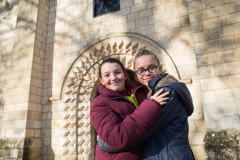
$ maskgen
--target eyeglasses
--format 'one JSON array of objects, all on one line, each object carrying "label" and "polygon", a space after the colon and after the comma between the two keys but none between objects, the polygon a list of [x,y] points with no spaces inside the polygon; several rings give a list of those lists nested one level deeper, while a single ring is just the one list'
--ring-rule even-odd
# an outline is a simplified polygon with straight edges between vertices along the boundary
[{"label": "eyeglasses", "polygon": [[147,71],[151,73],[153,73],[157,70],[155,69],[159,66],[150,66],[150,67],[146,69],[142,68],[141,68],[136,71],[134,71],[140,75],[144,75],[146,72]]}]

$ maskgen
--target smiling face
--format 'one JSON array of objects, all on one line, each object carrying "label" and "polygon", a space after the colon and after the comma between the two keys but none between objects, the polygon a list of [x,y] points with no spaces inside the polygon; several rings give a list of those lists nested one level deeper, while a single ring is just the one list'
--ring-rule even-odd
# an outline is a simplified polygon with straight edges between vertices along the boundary
[{"label": "smiling face", "polygon": [[[135,62],[134,67],[136,71],[139,69],[147,69],[152,66],[157,66],[159,65],[156,59],[152,58],[154,57],[150,55],[144,55],[139,57],[137,57],[139,58],[135,59]],[[157,67],[155,72],[151,73],[148,71],[146,71],[144,75],[140,75],[137,73],[135,73],[139,81],[139,82],[147,87],[148,87],[148,82],[153,79],[159,77],[162,72],[162,69],[160,65],[159,67]]]},{"label": "smiling face", "polygon": [[112,63],[106,62],[108,63],[104,63],[101,67],[101,76],[100,81],[105,87],[114,91],[121,92],[125,90],[125,80],[127,79],[126,75],[121,67],[118,63]]}]

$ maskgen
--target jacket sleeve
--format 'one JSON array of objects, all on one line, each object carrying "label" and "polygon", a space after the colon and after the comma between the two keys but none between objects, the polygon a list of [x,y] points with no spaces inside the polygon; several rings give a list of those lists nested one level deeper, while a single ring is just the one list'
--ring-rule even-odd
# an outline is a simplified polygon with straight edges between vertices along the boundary
[{"label": "jacket sleeve", "polygon": [[[138,140],[129,147],[126,149],[128,150],[133,148],[137,146],[145,141],[151,137],[158,132],[158,131],[163,129],[174,117],[174,109],[177,104],[179,101],[177,94],[175,91],[167,87],[164,87],[164,91],[165,92],[161,93],[162,94],[166,92],[169,92],[169,99],[166,104],[162,107],[162,113],[158,118],[154,124],[146,133],[142,138]],[[157,93],[158,90],[163,89],[161,88],[154,92]],[[126,151],[125,149],[124,151]]]},{"label": "jacket sleeve", "polygon": [[101,151],[105,152],[114,153],[118,153],[122,151],[118,150],[117,150],[113,148],[108,145],[99,137],[98,140],[98,146]]},{"label": "jacket sleeve", "polygon": [[141,138],[151,127],[157,119],[161,113],[162,109],[160,104],[153,100],[145,99],[140,105],[133,113],[129,115],[123,120],[120,118],[108,104],[106,101],[102,100],[101,101],[97,100],[92,102],[90,110],[90,114],[97,133],[102,140],[107,144],[113,148],[119,150],[127,148],[133,143]]},{"label": "jacket sleeve", "polygon": [[[106,152],[111,152],[115,153],[122,152],[129,150],[139,145],[155,134],[160,130],[161,130],[172,120],[174,116],[174,112],[173,110],[177,103],[178,99],[177,93],[173,90],[169,88],[164,88],[164,92],[162,94],[166,92],[169,92],[169,99],[166,104],[162,107],[163,109],[162,113],[152,127],[146,133],[142,138],[134,142],[131,146],[126,149],[122,150],[115,150],[109,146],[101,140],[99,142],[99,149]],[[157,93],[158,89],[157,91],[154,93]],[[159,91],[161,89],[160,87]]]}]

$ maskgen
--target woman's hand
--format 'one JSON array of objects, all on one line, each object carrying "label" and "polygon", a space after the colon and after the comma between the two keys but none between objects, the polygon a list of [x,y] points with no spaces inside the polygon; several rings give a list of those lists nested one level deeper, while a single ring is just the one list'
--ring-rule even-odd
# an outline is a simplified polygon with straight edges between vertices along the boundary
[{"label": "woman's hand", "polygon": [[170,93],[169,92],[163,93],[165,94],[160,95],[163,91],[163,89],[161,89],[161,90],[157,92],[157,93],[150,97],[150,99],[154,99],[155,100],[159,103],[161,104],[159,105],[164,105],[168,103],[164,101],[166,101],[170,98],[168,97],[164,97],[166,96]]}]

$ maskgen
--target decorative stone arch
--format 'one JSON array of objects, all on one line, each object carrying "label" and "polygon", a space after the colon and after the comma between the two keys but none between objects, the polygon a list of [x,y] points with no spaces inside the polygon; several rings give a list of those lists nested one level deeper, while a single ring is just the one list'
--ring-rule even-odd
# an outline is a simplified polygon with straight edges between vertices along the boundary
[{"label": "decorative stone arch", "polygon": [[94,159],[95,141],[95,131],[90,118],[90,104],[92,99],[94,99],[97,88],[96,82],[98,82],[98,71],[99,65],[105,58],[111,57],[119,59],[127,69],[133,70],[133,62],[135,54],[144,49],[147,49],[157,54],[159,58],[164,70],[181,80],[179,73],[175,64],[169,55],[159,44],[148,38],[141,35],[130,33],[123,33],[119,34],[115,34],[102,38],[97,41],[93,42],[76,56],[75,60],[67,72],[62,86],[60,98],[65,102],[65,107],[63,114],[64,128],[65,132],[63,136],[65,140],[64,147],[64,151],[63,155],[66,155],[74,157],[76,156],[81,159]]}]

